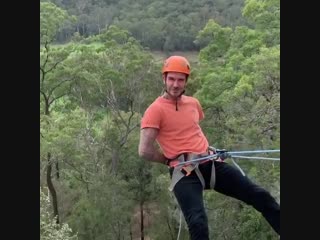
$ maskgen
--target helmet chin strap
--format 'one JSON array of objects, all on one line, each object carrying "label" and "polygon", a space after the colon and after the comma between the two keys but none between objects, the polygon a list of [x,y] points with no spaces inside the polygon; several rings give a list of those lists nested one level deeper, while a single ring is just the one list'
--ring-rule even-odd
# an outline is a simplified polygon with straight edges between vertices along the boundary
[{"label": "helmet chin strap", "polygon": [[182,96],[185,92],[185,88],[179,95],[180,96],[175,97],[170,94],[167,90],[166,83],[165,86],[165,92],[174,99],[175,99],[176,103],[176,111],[178,111],[178,98]]}]

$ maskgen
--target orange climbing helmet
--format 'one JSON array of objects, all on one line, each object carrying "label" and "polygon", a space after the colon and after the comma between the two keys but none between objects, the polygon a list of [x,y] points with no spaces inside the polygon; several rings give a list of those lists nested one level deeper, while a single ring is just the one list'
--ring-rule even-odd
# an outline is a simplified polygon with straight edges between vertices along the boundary
[{"label": "orange climbing helmet", "polygon": [[187,59],[181,56],[172,56],[166,59],[162,68],[162,73],[171,72],[177,72],[184,73],[188,75],[190,75],[190,65]]}]

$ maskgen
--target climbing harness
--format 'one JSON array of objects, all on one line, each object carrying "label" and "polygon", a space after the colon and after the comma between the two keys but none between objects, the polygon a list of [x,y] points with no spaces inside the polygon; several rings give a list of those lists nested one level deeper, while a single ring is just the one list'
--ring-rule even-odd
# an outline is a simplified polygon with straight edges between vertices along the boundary
[{"label": "climbing harness", "polygon": [[243,156],[238,154],[247,154],[268,153],[276,153],[281,151],[279,150],[262,150],[242,151],[228,151],[224,149],[215,149],[216,154],[208,155],[203,157],[193,158],[192,160],[186,161],[181,161],[179,158],[180,162],[174,168],[190,164],[191,163],[198,163],[205,160],[213,160],[231,158],[232,161],[235,166],[244,174],[242,170],[238,164],[234,161],[234,158],[252,159],[261,160],[267,160],[280,161],[280,158],[261,157],[257,156]]},{"label": "climbing harness", "polygon": [[[200,154],[188,153],[182,154],[176,159],[180,162],[174,166],[173,169],[172,177],[170,187],[169,185],[169,190],[172,191],[177,182],[178,182],[185,176],[186,176],[190,175],[192,171],[196,171],[195,172],[199,179],[204,189],[205,187],[205,181],[199,169],[199,165],[201,160],[216,160],[220,157],[219,156],[218,154],[213,154],[213,151],[209,148],[207,153]],[[211,177],[210,182],[210,186],[213,190],[214,187],[215,181],[215,169],[214,164],[212,164]]]},{"label": "climbing harness", "polygon": [[[198,167],[200,163],[206,161],[210,160],[215,161],[223,161],[227,158],[231,158],[232,162],[239,170],[244,177],[245,175],[244,171],[241,168],[234,160],[236,158],[264,160],[280,161],[280,158],[276,158],[253,156],[242,156],[247,154],[268,153],[279,153],[281,150],[263,150],[241,151],[228,151],[224,149],[216,149],[210,146],[208,153],[204,156],[201,154],[198,155],[194,154],[182,154],[178,157],[179,163],[174,166],[171,183],[169,189],[171,192],[175,185],[179,180],[185,176],[187,176],[194,170],[200,180],[202,184],[203,188],[205,188],[205,184],[204,179]],[[210,186],[213,190],[215,182],[215,168],[213,163],[212,165],[211,178],[210,182]],[[182,221],[182,212],[180,209],[180,217],[179,230],[177,238],[179,240],[180,236]],[[186,174],[182,173],[185,172]]]}]

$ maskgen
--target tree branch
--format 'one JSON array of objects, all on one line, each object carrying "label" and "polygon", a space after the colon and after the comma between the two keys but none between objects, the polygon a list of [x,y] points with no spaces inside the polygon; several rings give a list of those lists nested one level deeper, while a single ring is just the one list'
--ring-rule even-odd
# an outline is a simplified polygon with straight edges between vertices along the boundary
[{"label": "tree branch", "polygon": [[43,96],[46,102],[48,102],[48,98],[45,93],[41,90],[40,91],[40,92]]},{"label": "tree branch", "polygon": [[65,163],[71,167],[72,167],[72,169],[76,171],[78,174],[79,172],[80,177],[77,177],[75,174],[74,176],[76,179],[86,184],[94,184],[88,180],[84,179],[83,174],[81,171],[76,168],[74,164],[71,163],[66,160],[64,160]]},{"label": "tree branch", "polygon": [[64,83],[70,81],[74,80],[72,79],[68,79],[64,80],[60,82],[55,86],[50,89],[48,97],[50,98],[50,97],[55,89],[56,89]]},{"label": "tree branch", "polygon": [[64,61],[64,59],[62,60],[57,62],[49,69],[44,73],[47,73],[51,71],[56,68],[57,65]]},{"label": "tree branch", "polygon": [[61,95],[60,95],[56,97],[55,97],[49,101],[49,105],[50,105],[56,100],[68,94],[69,93],[65,93]]}]

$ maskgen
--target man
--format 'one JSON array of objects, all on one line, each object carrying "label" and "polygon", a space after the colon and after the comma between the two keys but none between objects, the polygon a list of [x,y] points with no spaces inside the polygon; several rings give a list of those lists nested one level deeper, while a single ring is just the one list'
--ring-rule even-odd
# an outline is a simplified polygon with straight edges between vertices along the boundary
[{"label": "man", "polygon": [[[172,180],[170,188],[173,191],[183,213],[188,226],[189,232],[192,240],[209,240],[208,222],[203,203],[203,189],[213,189],[218,192],[242,201],[252,206],[262,214],[276,232],[280,235],[280,206],[272,196],[265,190],[252,182],[237,169],[218,158],[214,161],[210,160],[206,160],[185,165],[181,165],[180,163],[215,153],[215,150],[210,148],[208,142],[199,125],[199,121],[205,117],[201,106],[198,100],[190,96],[183,95],[190,72],[190,64],[183,56],[171,56],[164,63],[162,70],[162,75],[165,91],[162,96],[159,97],[147,108],[141,121],[141,131],[139,147],[139,155],[143,158],[152,161],[168,165],[170,169]],[[154,145],[155,141],[160,145],[161,153]]]}]

